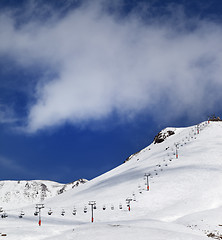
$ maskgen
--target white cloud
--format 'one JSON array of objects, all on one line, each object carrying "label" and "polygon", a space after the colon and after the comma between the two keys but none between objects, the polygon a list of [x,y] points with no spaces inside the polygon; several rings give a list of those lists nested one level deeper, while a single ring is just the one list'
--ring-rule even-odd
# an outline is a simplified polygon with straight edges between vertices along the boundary
[{"label": "white cloud", "polygon": [[179,116],[184,112],[190,115],[197,115],[204,114],[212,108],[222,97],[219,93],[221,89],[222,63],[222,31],[220,25],[204,21],[195,21],[196,28],[190,31],[182,27],[178,31],[178,25],[183,26],[185,19],[180,20],[173,25],[171,20],[159,23],[154,20],[146,24],[138,20],[136,14],[122,20],[105,13],[96,5],[85,6],[71,11],[64,17],[59,19],[55,16],[45,22],[31,21],[16,28],[13,16],[2,13],[0,17],[0,29],[1,33],[0,46],[0,54],[9,56],[17,61],[22,67],[32,67],[36,64],[43,64],[56,73],[56,77],[42,81],[35,92],[36,102],[30,106],[26,127],[29,132],[34,132],[41,129],[62,124],[66,122],[77,124],[82,121],[102,119],[115,111],[121,116],[136,114],[144,109],[148,110],[158,118],[163,115],[167,118]]}]

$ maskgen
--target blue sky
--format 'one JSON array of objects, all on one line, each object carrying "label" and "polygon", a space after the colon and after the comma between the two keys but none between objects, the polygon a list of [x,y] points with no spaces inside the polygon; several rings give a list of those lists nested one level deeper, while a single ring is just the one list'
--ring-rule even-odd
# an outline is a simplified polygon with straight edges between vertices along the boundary
[{"label": "blue sky", "polygon": [[63,182],[70,182],[80,178],[91,179],[121,164],[127,157],[150,144],[158,131],[168,126],[188,126],[205,120],[212,114],[220,115],[222,104],[222,44],[222,4],[220,0],[206,1],[202,0],[130,1],[125,0],[111,1],[100,0],[90,1],[71,0],[57,1],[11,1],[0,1],[0,167],[1,171],[0,180],[37,179],[45,179]]}]

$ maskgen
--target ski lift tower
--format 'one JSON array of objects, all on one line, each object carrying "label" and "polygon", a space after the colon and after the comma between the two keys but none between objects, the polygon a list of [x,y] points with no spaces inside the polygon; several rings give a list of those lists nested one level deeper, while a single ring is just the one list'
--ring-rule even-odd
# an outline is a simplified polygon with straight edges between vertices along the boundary
[{"label": "ski lift tower", "polygon": [[[175,143],[176,151],[176,159],[178,159],[178,153],[179,143]],[[189,140],[188,139],[188,141],[189,141]]]},{"label": "ski lift tower", "polygon": [[39,226],[41,226],[41,209],[44,208],[44,204],[36,204],[36,209],[38,209],[39,217]]},{"label": "ski lift tower", "polygon": [[200,131],[200,127],[198,123],[197,125],[197,133],[198,135]]},{"label": "ski lift tower", "polygon": [[94,222],[93,210],[96,208],[96,201],[89,201],[89,205],[91,205],[92,215],[91,222]]},{"label": "ski lift tower", "polygon": [[131,198],[127,198],[126,201],[129,212],[130,210],[130,202],[133,200]]},{"label": "ski lift tower", "polygon": [[146,178],[147,182],[147,191],[149,191],[150,190],[149,185],[149,176],[152,174],[148,173],[145,173],[144,176]]}]

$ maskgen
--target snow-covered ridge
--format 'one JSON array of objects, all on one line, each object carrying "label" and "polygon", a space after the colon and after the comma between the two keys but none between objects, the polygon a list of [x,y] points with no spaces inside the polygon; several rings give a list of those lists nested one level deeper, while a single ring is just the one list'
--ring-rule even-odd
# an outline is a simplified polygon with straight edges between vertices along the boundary
[{"label": "snow-covered ridge", "polygon": [[18,206],[24,206],[28,204],[36,203],[52,197],[56,196],[76,187],[87,182],[87,180],[85,179],[79,179],[79,180],[66,184],[62,184],[57,182],[44,180],[17,181],[0,181],[0,198],[1,206],[11,206],[9,205]]}]

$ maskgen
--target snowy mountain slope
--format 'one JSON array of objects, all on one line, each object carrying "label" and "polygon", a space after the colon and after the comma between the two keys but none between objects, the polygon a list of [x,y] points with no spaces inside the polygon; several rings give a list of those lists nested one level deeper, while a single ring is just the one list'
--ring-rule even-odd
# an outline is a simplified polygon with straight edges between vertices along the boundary
[{"label": "snowy mountain slope", "polygon": [[[155,211],[155,215],[159,214],[167,218],[169,214],[164,214],[163,210],[173,206],[174,216],[171,211],[170,218],[176,218],[182,216],[187,213],[191,207],[196,209],[196,211],[203,210],[217,206],[221,196],[219,189],[221,180],[220,173],[222,165],[219,160],[222,151],[219,147],[222,140],[220,133],[222,135],[220,123],[212,123],[209,125],[202,125],[203,128],[198,135],[195,127],[185,128],[169,128],[165,130],[172,130],[176,133],[163,142],[158,144],[152,144],[135,155],[131,160],[107,173],[92,180],[88,184],[58,198],[65,201],[66,198],[71,199],[66,201],[67,206],[73,206],[73,199],[75,199],[76,204],[85,202],[86,205],[88,200],[96,200],[100,205],[124,202],[127,197],[132,197],[133,192],[139,198],[149,203],[145,206],[147,211]],[[149,173],[152,175],[151,179],[150,191],[146,193],[146,197],[139,194],[139,184],[143,190],[146,182],[143,178],[145,173]],[[175,208],[175,204],[184,204],[186,208]],[[176,148],[175,144],[178,144],[178,150],[179,158],[176,160]],[[186,199],[195,199],[197,200],[185,204]],[[198,202],[204,198],[206,198],[205,202],[200,205]],[[155,201],[151,200],[155,197]]]},{"label": "snowy mountain slope", "polygon": [[36,180],[28,181],[0,181],[0,206],[5,207],[10,207],[11,205],[16,206],[23,206],[28,205],[32,203],[37,203],[51,197],[61,194],[66,191],[78,186],[88,181],[84,179],[80,179],[78,180],[67,184],[63,184],[51,181]]},{"label": "snowy mountain slope", "polygon": [[[162,143],[156,144],[152,144],[135,155],[127,162],[107,173],[92,180],[88,184],[55,199],[51,202],[47,202],[47,205],[55,208],[59,208],[59,202],[63,201],[63,206],[70,210],[74,206],[81,211],[85,205],[87,205],[89,200],[95,200],[100,210],[104,205],[109,209],[113,204],[117,209],[120,203],[126,207],[125,199],[129,197],[137,201],[132,201],[131,207],[134,217],[144,219],[148,218],[155,219],[162,221],[175,221],[191,214],[210,210],[221,206],[222,193],[221,189],[222,179],[222,162],[221,158],[222,154],[222,124],[219,122],[212,122],[208,125],[205,121],[199,127],[195,126],[186,128],[167,128],[162,132],[173,131],[176,133],[168,137]],[[146,191],[144,176],[145,173],[150,173],[150,191]],[[127,216],[118,213],[118,216],[114,214],[109,215],[109,219],[123,219]],[[98,213],[98,221],[103,221],[106,215],[102,210]],[[176,143],[178,150],[178,160],[176,157]],[[142,190],[142,194],[138,192]]]},{"label": "snowy mountain slope", "polygon": [[[185,128],[166,128],[160,134],[167,137],[159,143],[152,144],[129,158],[124,164],[90,181],[86,184],[45,201],[45,207],[42,211],[43,225],[41,236],[29,233],[29,227],[38,221],[33,215],[35,209],[34,205],[24,208],[26,215],[22,221],[18,222],[19,207],[17,210],[6,209],[9,216],[4,222],[6,231],[10,221],[21,225],[24,230],[19,230],[23,235],[27,233],[27,239],[114,239],[148,239],[164,239],[168,240],[177,239],[208,239],[207,235],[216,237],[222,235],[221,230],[222,219],[220,215],[222,208],[221,200],[222,196],[221,186],[222,182],[222,147],[222,122],[204,122],[199,125]],[[95,200],[97,207],[94,211],[94,223],[90,224],[91,216],[91,210],[88,204],[90,200]],[[145,173],[149,174],[149,191],[147,191]],[[126,204],[126,198],[132,199],[129,210]],[[51,207],[53,213],[50,217],[47,213]],[[60,215],[63,208],[66,215]],[[87,207],[87,213],[83,212],[84,207]],[[73,209],[76,209],[76,215],[72,214]],[[171,130],[175,134],[166,134]],[[9,231],[14,236],[14,229]]]}]

